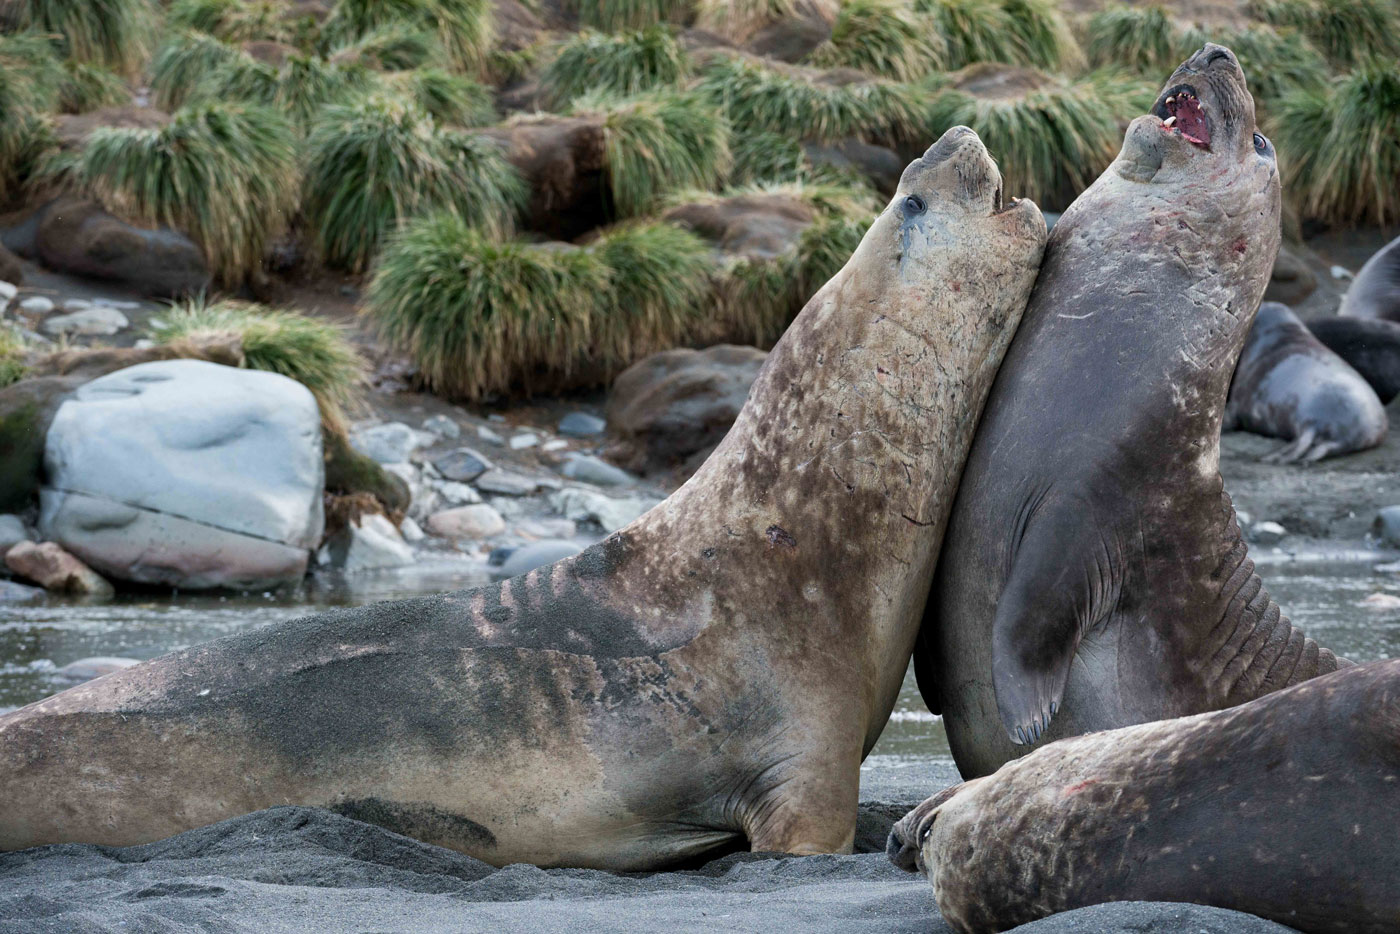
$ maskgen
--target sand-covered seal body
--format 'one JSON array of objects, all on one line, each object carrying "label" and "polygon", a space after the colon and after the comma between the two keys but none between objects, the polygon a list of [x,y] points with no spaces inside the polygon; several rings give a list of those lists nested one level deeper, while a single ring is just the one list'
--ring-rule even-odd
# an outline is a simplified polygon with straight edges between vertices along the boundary
[{"label": "sand-covered seal body", "polygon": [[1338,315],[1306,322],[1308,329],[1319,341],[1340,357],[1367,381],[1383,404],[1389,404],[1400,391],[1400,322],[1377,318],[1359,318]]},{"label": "sand-covered seal body", "polygon": [[1056,223],[1026,316],[994,384],[959,489],[914,661],[921,691],[931,709],[942,714],[955,761],[965,776],[985,775],[1040,741],[1229,706],[1335,667],[1335,659],[1288,624],[1255,575],[1218,470],[1219,438],[1229,382],[1279,247],[1280,186],[1272,146],[1258,132],[1243,74],[1230,50],[1209,44],[1174,73],[1150,114],[1132,121],[1119,157]]},{"label": "sand-covered seal body", "polygon": [[191,648],[81,686],[0,718],[0,849],[66,841],[133,844],[281,803],[322,806],[502,865],[513,862],[629,869],[657,868],[747,842],[760,851],[825,852],[850,848],[855,826],[859,764],[889,717],[913,643],[949,505],[984,397],[1028,298],[1044,245],[1044,220],[1029,201],[1002,208],[1000,175],[974,132],[957,127],[906,169],[898,192],[842,270],[814,297],[769,356],[733,429],[702,468],[667,501],[596,546],[551,566],[481,589],[306,618]]},{"label": "sand-covered seal body", "polygon": [[1385,439],[1388,423],[1384,406],[1368,382],[1344,360],[1322,343],[1285,305],[1268,301],[1261,305],[1232,379],[1224,422],[1225,429],[1238,429],[1287,440],[1288,444],[1263,459],[1280,463],[1306,463],[1375,447]]},{"label": "sand-covered seal body", "polygon": [[1400,659],[1344,669],[1230,709],[1058,741],[987,776],[947,790],[923,803],[895,826],[887,851],[898,866],[928,874],[944,919],[965,934],[1005,930],[1053,913],[1109,901],[1184,901],[1244,911],[1310,934],[1383,934],[1400,928]]},{"label": "sand-covered seal body", "polygon": [[1352,317],[1379,318],[1400,322],[1400,238],[1396,238],[1370,258],[1363,266],[1343,297],[1339,314]]}]

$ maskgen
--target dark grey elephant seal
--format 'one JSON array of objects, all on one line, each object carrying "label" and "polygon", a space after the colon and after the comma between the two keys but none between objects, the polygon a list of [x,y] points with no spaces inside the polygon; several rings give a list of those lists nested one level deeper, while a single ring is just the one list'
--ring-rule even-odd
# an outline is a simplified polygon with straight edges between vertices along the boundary
[{"label": "dark grey elephant seal", "polygon": [[1260,306],[1231,383],[1223,427],[1289,440],[1288,444],[1263,459],[1279,463],[1313,463],[1326,457],[1351,453],[1379,445],[1385,439],[1388,423],[1385,410],[1375,391],[1362,376],[1315,337],[1285,304],[1266,302]]},{"label": "dark grey elephant seal", "polygon": [[1352,317],[1377,318],[1400,321],[1400,238],[1396,238],[1370,258],[1363,266],[1343,297],[1339,314]]},{"label": "dark grey elephant seal", "polygon": [[1239,910],[1312,934],[1393,934],[1400,929],[1400,660],[1387,660],[1338,671],[1231,709],[1067,739],[929,799],[895,825],[887,850],[896,865],[928,874],[942,916],[962,934],[1001,931],[1054,913],[1110,901],[1181,901]]},{"label": "dark grey elephant seal", "polygon": [[1400,322],[1385,319],[1333,316],[1307,322],[1308,329],[1320,342],[1344,360],[1365,379],[1375,392],[1382,404],[1389,404],[1400,391]]},{"label": "dark grey elephant seal", "polygon": [[648,870],[749,841],[754,849],[806,853],[848,850],[854,837],[860,761],[883,729],[907,667],[951,500],[986,392],[1024,309],[1044,248],[1044,220],[1029,201],[1003,208],[997,167],[973,131],[956,127],[904,171],[898,192],[844,267],[808,304],[770,355],[729,435],[702,468],[673,496],[629,526],[576,556],[480,590],[377,605],[275,625],[165,656],[0,716],[0,850],[69,841],[132,845],[281,803],[322,806],[491,861]]},{"label": "dark grey elephant seal", "polygon": [[965,776],[985,775],[1040,741],[1234,705],[1336,667],[1336,659],[1289,624],[1255,575],[1218,470],[1219,438],[1228,385],[1279,246],[1280,189],[1272,146],[1256,132],[1253,102],[1231,51],[1209,44],[1176,70],[1150,114],[1133,120],[1116,162],[1064,212],[1053,232],[1026,317],[995,381],[958,491],[915,658],[919,687],[930,708],[942,715],[956,763]]}]

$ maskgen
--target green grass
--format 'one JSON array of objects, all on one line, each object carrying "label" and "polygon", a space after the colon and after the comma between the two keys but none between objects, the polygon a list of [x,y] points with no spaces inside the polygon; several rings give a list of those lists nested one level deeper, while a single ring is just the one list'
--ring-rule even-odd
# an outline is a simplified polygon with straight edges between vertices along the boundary
[{"label": "green grass", "polygon": [[151,89],[155,103],[162,109],[172,111],[184,105],[208,77],[222,67],[233,65],[246,57],[238,48],[204,33],[180,32],[168,39],[157,53],[151,69]]},{"label": "green grass", "polygon": [[0,324],[0,389],[24,378],[27,368],[25,363],[26,355],[26,347],[16,330],[8,325]]},{"label": "green grass", "polygon": [[734,184],[792,181],[807,177],[811,170],[802,143],[792,136],[767,131],[736,133],[731,140],[732,164],[729,181]]},{"label": "green grass", "polygon": [[496,123],[497,115],[495,111],[492,90],[471,78],[436,67],[423,67],[408,71],[392,72],[378,76],[378,85],[385,93],[399,95],[423,110],[442,126],[473,127]]},{"label": "green grass", "polygon": [[1319,90],[1328,82],[1329,72],[1326,60],[1299,31],[1288,27],[1275,28],[1265,25],[1257,25],[1235,30],[1210,30],[1194,27],[1183,32],[1176,57],[1181,61],[1209,41],[1228,47],[1235,53],[1245,73],[1249,88],[1257,103],[1266,108],[1290,91],[1301,89]]},{"label": "green grass", "polygon": [[45,37],[24,33],[0,37],[0,198],[11,199],[25,179],[29,177],[53,141],[53,132],[48,113],[57,106],[65,72],[54,53],[52,42]]},{"label": "green grass", "polygon": [[454,69],[469,74],[483,73],[494,41],[494,15],[490,0],[339,0],[321,31],[324,40],[337,45],[353,42],[385,27],[412,26],[429,31],[435,36],[448,64]]},{"label": "green grass", "polygon": [[576,10],[583,26],[610,32],[642,29],[670,21],[686,13],[690,4],[677,0],[571,0],[571,4]]},{"label": "green grass", "polygon": [[1338,65],[1347,66],[1372,58],[1393,59],[1400,56],[1400,7],[1392,0],[1255,0],[1249,5],[1252,13],[1266,22],[1299,28],[1327,58]]},{"label": "green grass", "polygon": [[280,67],[240,53],[203,77],[193,94],[194,100],[239,101],[271,108],[290,117],[296,127],[305,128],[329,105],[347,102],[370,87],[372,80],[369,70],[356,64],[340,65],[314,56],[290,54]]},{"label": "green grass", "polygon": [[1129,67],[1144,73],[1166,75],[1179,64],[1181,44],[1180,32],[1169,14],[1161,7],[1152,5],[1136,7],[1124,5],[1106,8],[1095,14],[1088,20],[1086,50],[1090,62],[1096,66]]},{"label": "green grass", "polygon": [[152,0],[9,0],[4,16],[20,29],[29,29],[58,36],[69,58],[107,65],[126,75],[133,75],[146,63],[155,29],[156,10]]},{"label": "green grass", "polygon": [[368,267],[387,236],[409,217],[432,211],[447,211],[497,232],[508,231],[526,194],[522,181],[494,144],[463,132],[441,129],[424,110],[400,98],[374,96],[353,105],[328,108],[309,136],[304,209],[319,253],[328,264],[357,271]]},{"label": "green grass", "polygon": [[288,42],[292,37],[292,30],[286,18],[288,8],[286,4],[269,0],[173,0],[168,9],[166,25],[171,28],[203,32],[228,42],[263,41]]},{"label": "green grass", "polygon": [[269,241],[282,230],[295,209],[297,172],[294,130],[283,116],[265,108],[234,103],[211,103],[186,107],[175,113],[169,125],[160,129],[100,128],[94,131],[83,150],[72,159],[72,179],[122,215],[184,230],[202,249],[218,279],[235,285],[259,267]]},{"label": "green grass", "polygon": [[69,60],[63,63],[65,74],[59,87],[58,106],[65,113],[78,114],[108,106],[120,105],[131,101],[131,91],[120,76],[102,66],[90,63]]},{"label": "green grass", "polygon": [[1018,62],[1029,66],[1053,71],[1074,72],[1082,69],[1086,62],[1085,56],[1067,20],[1055,0],[1000,0],[1000,5],[1009,17],[1012,36],[1019,47]]},{"label": "green grass", "polygon": [[958,69],[975,62],[1021,63],[1021,53],[1011,17],[1000,4],[986,0],[914,0],[913,10],[921,17],[927,18],[936,34],[942,38],[946,49],[945,68]]},{"label": "green grass", "polygon": [[687,57],[668,27],[652,26],[645,29],[616,35],[611,35],[585,30],[562,42],[540,76],[540,85],[553,105],[564,104],[589,91],[617,95],[629,95],[677,84],[685,77],[689,69]]},{"label": "green grass", "polygon": [[173,306],[151,330],[151,336],[159,345],[235,333],[240,339],[246,367],[281,374],[304,384],[316,398],[326,425],[331,431],[344,429],[346,411],[358,405],[366,366],[348,338],[346,329],[326,320],[246,302],[227,300],[210,303],[201,298]]},{"label": "green grass", "polygon": [[574,102],[575,113],[602,115],[608,179],[615,211],[622,217],[631,217],[651,209],[666,193],[692,187],[710,188],[717,184],[729,170],[728,127],[715,106],[701,95],[666,90],[624,98],[590,94]]},{"label": "green grass", "polygon": [[642,355],[675,345],[712,314],[709,305],[710,249],[701,239],[676,227],[653,222],[609,228],[587,246],[497,240],[453,215],[439,214],[412,220],[386,248],[370,285],[366,312],[383,340],[411,354],[428,388],[452,397],[476,400],[496,395],[556,390],[603,383]]},{"label": "green grass", "polygon": [[1395,224],[1400,216],[1400,108],[1400,66],[1394,60],[1365,64],[1320,90],[1300,89],[1285,95],[1273,110],[1270,125],[1284,179],[1284,189],[1305,216],[1340,226]]},{"label": "green grass", "polygon": [[1002,90],[984,97],[958,88],[973,85],[985,73],[1001,71],[999,66],[981,65],[954,75],[954,84],[934,94],[929,104],[929,138],[936,138],[953,125],[966,125],[975,130],[996,158],[1003,174],[1007,194],[1031,198],[1047,210],[1062,210],[1113,160],[1123,136],[1113,101],[1133,88],[1106,88],[1095,80],[1068,84],[1055,77],[1029,72],[1020,74],[1022,90]]},{"label": "green grass", "polygon": [[812,142],[833,142],[854,136],[886,138],[911,134],[919,124],[915,91],[907,85],[875,80],[861,83],[841,84],[833,82],[819,70],[774,67],[735,56],[721,58],[708,68],[697,87],[723,108],[731,125],[745,132],[766,131]]},{"label": "green grass", "polygon": [[696,4],[696,27],[717,34],[737,44],[741,44],[755,32],[770,23],[795,16],[797,6],[796,0],[699,0]]},{"label": "green grass", "polygon": [[901,0],[847,0],[841,7],[829,39],[813,51],[809,57],[811,64],[821,67],[843,67],[857,69],[873,76],[905,81],[920,78],[943,67],[947,56],[947,48],[941,36],[932,30]]},{"label": "green grass", "polygon": [[392,22],[375,28],[326,49],[326,57],[330,60],[342,64],[356,63],[387,71],[404,71],[429,65],[442,56],[436,37],[421,25],[409,22]]},{"label": "green grass", "polygon": [[798,249],[797,278],[801,293],[809,299],[846,264],[874,220],[874,214],[851,216],[831,214],[820,217],[803,231]]}]

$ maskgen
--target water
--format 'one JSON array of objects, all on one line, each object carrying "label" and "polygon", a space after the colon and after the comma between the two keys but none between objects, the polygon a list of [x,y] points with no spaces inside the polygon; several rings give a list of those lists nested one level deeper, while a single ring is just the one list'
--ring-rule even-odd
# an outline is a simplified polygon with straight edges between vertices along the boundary
[{"label": "water", "polygon": [[[0,607],[0,711],[32,702],[68,686],[54,674],[56,668],[86,656],[122,656],[144,659],[222,636],[338,606],[349,606],[457,589],[486,581],[485,568],[457,560],[416,567],[411,575],[362,576],[352,581],[318,579],[295,591],[237,596],[128,596],[111,603],[88,605],[53,598],[37,605]],[[1377,609],[1360,605],[1364,597],[1377,592],[1400,596],[1400,573],[1376,570],[1378,557],[1354,554],[1349,560],[1323,559],[1292,560],[1262,556],[1260,572],[1274,597],[1302,628],[1321,643],[1358,662],[1400,656],[1400,609]],[[910,670],[891,719],[867,763],[867,770],[952,765],[942,723],[925,709]]]}]

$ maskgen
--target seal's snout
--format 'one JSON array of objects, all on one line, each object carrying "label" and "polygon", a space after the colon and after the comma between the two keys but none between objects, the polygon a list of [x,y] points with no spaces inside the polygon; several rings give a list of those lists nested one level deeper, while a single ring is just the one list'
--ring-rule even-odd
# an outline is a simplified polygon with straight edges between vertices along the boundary
[{"label": "seal's snout", "polygon": [[927,166],[932,167],[946,161],[954,155],[969,147],[985,153],[985,147],[975,131],[968,127],[959,125],[949,129],[932,145],[927,149],[921,159]]},{"label": "seal's snout", "polygon": [[891,831],[887,840],[886,855],[895,866],[905,871],[913,873],[918,872],[917,858],[918,854],[917,848],[906,841],[902,832],[902,821],[895,825]]}]

